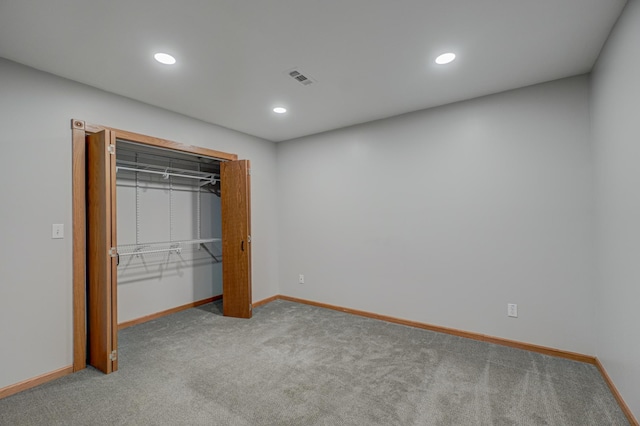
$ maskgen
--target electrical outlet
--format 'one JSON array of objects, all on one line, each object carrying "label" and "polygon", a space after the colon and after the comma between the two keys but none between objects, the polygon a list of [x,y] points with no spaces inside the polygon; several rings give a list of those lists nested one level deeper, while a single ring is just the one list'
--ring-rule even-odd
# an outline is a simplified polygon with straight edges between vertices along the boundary
[{"label": "electrical outlet", "polygon": [[64,238],[64,225],[62,224],[52,224],[52,239],[60,239]]},{"label": "electrical outlet", "polygon": [[510,317],[518,317],[517,308],[517,304],[508,304],[507,307],[507,315]]},{"label": "electrical outlet", "polygon": [[304,276],[303,274],[299,274],[299,284],[304,284]]}]

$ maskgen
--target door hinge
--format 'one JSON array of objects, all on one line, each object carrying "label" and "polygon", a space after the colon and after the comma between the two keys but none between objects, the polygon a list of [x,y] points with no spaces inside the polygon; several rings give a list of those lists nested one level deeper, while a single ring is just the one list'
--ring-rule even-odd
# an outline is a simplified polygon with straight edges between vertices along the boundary
[{"label": "door hinge", "polygon": [[116,361],[117,359],[117,351],[115,350],[110,353],[109,358],[112,361]]},{"label": "door hinge", "polygon": [[252,241],[251,235],[248,235],[248,240],[247,238],[248,243],[251,243]]},{"label": "door hinge", "polygon": [[250,302],[249,307],[249,311],[252,311],[252,305]]},{"label": "door hinge", "polygon": [[117,248],[115,247],[111,247],[109,250],[109,256],[112,257],[116,257],[117,255]]},{"label": "door hinge", "polygon": [[111,155],[115,155],[115,145],[113,144],[109,144],[107,150]]},{"label": "door hinge", "polygon": [[251,169],[247,169],[247,172],[250,177],[251,175]]}]

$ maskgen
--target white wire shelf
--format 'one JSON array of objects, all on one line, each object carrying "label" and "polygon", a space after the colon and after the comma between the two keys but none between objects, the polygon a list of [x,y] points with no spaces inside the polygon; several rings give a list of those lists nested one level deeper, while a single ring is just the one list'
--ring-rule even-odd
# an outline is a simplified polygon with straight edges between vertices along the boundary
[{"label": "white wire shelf", "polygon": [[215,185],[219,179],[219,175],[215,173],[205,172],[168,167],[157,166],[136,162],[121,160],[116,161],[116,173],[121,170],[126,171],[136,172],[158,175],[165,179],[172,177],[199,180],[204,185],[208,184]]},{"label": "white wire shelf", "polygon": [[119,245],[116,250],[118,256],[138,256],[148,254],[169,252],[181,253],[184,246],[193,245],[198,245],[212,243],[221,242],[221,238],[208,238],[206,239],[200,239],[176,241],[147,243],[141,244],[131,244]]}]

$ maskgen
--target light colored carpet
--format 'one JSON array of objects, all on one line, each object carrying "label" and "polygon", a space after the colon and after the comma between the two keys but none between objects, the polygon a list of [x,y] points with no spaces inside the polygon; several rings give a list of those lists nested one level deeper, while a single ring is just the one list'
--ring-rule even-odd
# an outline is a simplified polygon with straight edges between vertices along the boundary
[{"label": "light colored carpet", "polygon": [[276,301],[256,309],[251,321],[221,317],[219,303],[206,305],[123,330],[119,335],[119,372],[106,376],[91,368],[0,401],[0,425],[580,425],[628,425],[625,418],[595,366],[514,349],[284,301]]}]

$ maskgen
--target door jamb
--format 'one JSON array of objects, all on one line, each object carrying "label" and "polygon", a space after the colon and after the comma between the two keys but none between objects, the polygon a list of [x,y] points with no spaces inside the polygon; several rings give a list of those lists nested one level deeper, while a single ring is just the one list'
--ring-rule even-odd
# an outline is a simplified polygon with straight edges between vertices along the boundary
[{"label": "door jamb", "polygon": [[72,135],[72,205],[73,285],[73,372],[86,368],[87,342],[86,315],[86,173],[86,135],[105,130],[109,130],[115,133],[115,138],[152,146],[205,156],[228,161],[234,161],[238,159],[238,155],[195,146],[187,145],[177,142],[112,128],[100,125],[90,124],[78,119],[71,119]]}]

